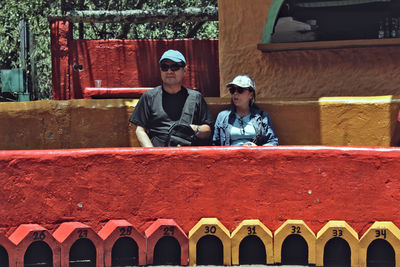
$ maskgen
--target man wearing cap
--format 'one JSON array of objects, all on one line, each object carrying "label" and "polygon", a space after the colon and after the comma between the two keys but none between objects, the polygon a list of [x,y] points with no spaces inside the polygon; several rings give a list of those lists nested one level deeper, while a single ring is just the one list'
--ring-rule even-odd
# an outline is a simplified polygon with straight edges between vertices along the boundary
[{"label": "man wearing cap", "polygon": [[[141,146],[146,147],[180,146],[179,141],[174,142],[170,142],[171,138],[175,135],[174,129],[178,126],[182,125],[186,127],[182,132],[189,137],[184,136],[184,139],[194,140],[190,145],[195,145],[208,140],[211,134],[211,127],[214,121],[211,113],[204,99],[199,92],[183,87],[182,83],[186,70],[186,61],[184,56],[177,50],[168,50],[162,56],[159,61],[162,81],[162,85],[146,92],[142,95],[135,109],[130,118],[130,122],[136,125],[136,135]],[[183,142],[182,145],[187,145],[189,144]]]}]

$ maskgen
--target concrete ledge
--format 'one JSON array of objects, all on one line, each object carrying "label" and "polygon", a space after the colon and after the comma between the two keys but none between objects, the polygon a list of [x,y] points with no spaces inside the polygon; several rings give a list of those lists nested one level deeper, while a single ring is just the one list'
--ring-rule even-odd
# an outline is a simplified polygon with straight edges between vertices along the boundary
[{"label": "concrete ledge", "polygon": [[[174,218],[186,233],[202,218],[217,216],[229,231],[233,231],[239,222],[248,218],[258,218],[271,230],[277,229],[286,219],[301,218],[316,233],[330,220],[338,219],[345,220],[360,236],[373,220],[390,221],[400,225],[400,220],[397,215],[400,199],[395,197],[400,191],[397,175],[400,168],[400,148],[286,146],[274,147],[204,147],[182,148],[121,148],[95,149],[0,151],[0,188],[2,188],[0,214],[0,225],[7,229],[29,221],[44,225],[51,231],[61,222],[74,220],[85,222],[98,232],[102,226],[101,222],[110,218],[124,218],[141,231],[147,229],[156,218]],[[348,203],[355,203],[351,208]],[[42,193],[38,199],[37,192]]]},{"label": "concrete ledge", "polygon": [[106,98],[123,98],[128,97],[132,98],[135,97],[139,97],[145,92],[153,88],[148,87],[136,88],[100,88],[86,87],[83,91],[83,96],[85,99]]},{"label": "concrete ledge", "polygon": [[[135,126],[129,123],[129,118],[135,107],[138,99],[81,99],[64,101],[41,101],[17,103],[0,103],[0,120],[2,124],[0,128],[0,149],[59,149],[82,148],[122,147],[135,147],[139,146],[135,133]],[[319,145],[342,146],[389,146],[395,123],[400,101],[397,96],[384,96],[380,97],[366,97],[290,99],[259,99],[257,103],[259,107],[270,114],[281,145]],[[221,110],[229,108],[230,98],[205,98],[215,117]]]}]

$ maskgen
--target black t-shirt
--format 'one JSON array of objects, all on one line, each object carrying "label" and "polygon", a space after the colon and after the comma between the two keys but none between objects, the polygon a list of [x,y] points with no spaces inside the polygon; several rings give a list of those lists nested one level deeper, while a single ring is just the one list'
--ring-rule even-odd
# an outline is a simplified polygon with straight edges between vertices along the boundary
[{"label": "black t-shirt", "polygon": [[[183,108],[189,93],[187,89],[183,87],[177,94],[170,94],[164,90],[161,86],[155,88],[146,92],[142,95],[129,120],[134,124],[146,128],[149,132],[149,136],[154,145],[153,138],[156,137],[165,140],[171,125],[180,120]],[[214,119],[204,99],[199,92],[193,90],[190,92],[196,95],[196,99],[194,115],[192,123],[196,125],[206,124],[212,126]]]},{"label": "black t-shirt", "polygon": [[177,121],[180,119],[184,105],[186,101],[188,94],[187,90],[181,90],[177,93],[175,94],[171,94],[164,90],[162,92],[162,108],[168,117],[164,118],[168,120],[168,118],[172,121]]}]

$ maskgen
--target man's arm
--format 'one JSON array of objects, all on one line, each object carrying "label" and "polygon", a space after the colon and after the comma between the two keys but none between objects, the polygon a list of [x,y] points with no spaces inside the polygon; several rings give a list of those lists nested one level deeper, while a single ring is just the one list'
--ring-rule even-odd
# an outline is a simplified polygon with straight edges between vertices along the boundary
[{"label": "man's arm", "polygon": [[210,137],[211,132],[211,128],[208,124],[198,125],[199,127],[197,130],[197,125],[195,125],[191,124],[190,126],[191,126],[193,130],[196,134],[196,136],[200,139],[206,139]]},{"label": "man's arm", "polygon": [[[194,125],[192,124],[190,125],[195,133],[196,133],[197,138],[202,139],[206,139],[210,138],[211,134],[212,124],[213,126],[214,122],[213,116],[208,108],[207,104],[202,96],[200,94],[199,99],[200,103],[199,104],[199,118],[197,121],[198,125]],[[199,127],[199,129],[196,128]]]},{"label": "man's arm", "polygon": [[140,126],[137,126],[136,131],[136,135],[139,142],[142,148],[143,147],[153,147],[153,144],[152,144],[148,135],[145,128]]}]

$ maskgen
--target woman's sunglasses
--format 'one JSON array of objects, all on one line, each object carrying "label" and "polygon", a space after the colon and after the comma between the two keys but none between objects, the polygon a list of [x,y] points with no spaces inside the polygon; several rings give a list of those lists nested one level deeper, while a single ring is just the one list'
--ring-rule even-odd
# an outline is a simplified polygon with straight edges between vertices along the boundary
[{"label": "woman's sunglasses", "polygon": [[160,67],[163,72],[166,72],[170,69],[174,72],[184,67],[183,65],[175,64],[167,65],[169,64],[161,64]]},{"label": "woman's sunglasses", "polygon": [[229,89],[230,94],[234,94],[236,91],[240,94],[242,94],[245,90],[249,90],[249,88],[244,88],[236,86],[230,86]]}]

